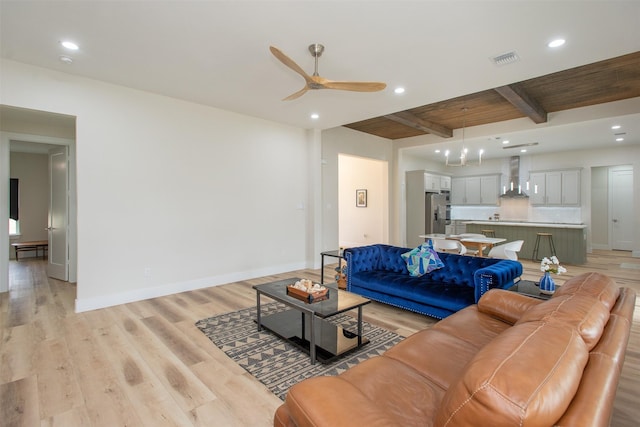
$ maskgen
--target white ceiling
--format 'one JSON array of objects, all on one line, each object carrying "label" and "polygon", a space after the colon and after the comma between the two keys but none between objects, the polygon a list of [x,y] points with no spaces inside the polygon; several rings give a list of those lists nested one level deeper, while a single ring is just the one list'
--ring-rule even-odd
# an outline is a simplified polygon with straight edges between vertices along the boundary
[{"label": "white ceiling", "polygon": [[[12,1],[0,0],[0,51],[1,57],[178,98],[298,127],[326,129],[475,92],[626,54],[640,50],[640,1],[324,1]],[[326,48],[319,65],[320,76],[335,80],[385,81],[389,87],[380,93],[361,93],[327,90],[309,92],[297,100],[285,102],[280,100],[303,87],[303,79],[274,58],[269,51],[270,44],[279,48],[311,74],[314,60],[307,50],[310,43],[323,43]],[[552,115],[549,123],[534,126],[526,118],[501,127],[546,130],[566,121],[564,130],[591,138],[597,128],[609,140],[608,117],[628,118],[627,143],[640,143],[640,106],[636,103],[617,105],[615,113],[583,111],[582,116],[601,119],[596,128],[583,129],[567,121],[583,121],[579,114]],[[489,58],[515,50],[522,60],[507,66],[496,67]],[[401,142],[410,146],[443,141],[430,136]],[[559,36],[568,41],[561,49],[551,50],[545,43]],[[77,52],[68,52],[58,43],[69,38],[81,46]],[[467,137],[488,138],[477,130],[467,130]],[[392,91],[397,85],[407,88],[404,95],[395,95]],[[72,65],[59,61],[60,54],[74,58]],[[484,129],[491,136],[506,130]],[[315,121],[309,117],[313,111],[321,116]],[[529,133],[525,139],[537,139],[538,135]],[[421,151],[431,153],[431,146]]]}]

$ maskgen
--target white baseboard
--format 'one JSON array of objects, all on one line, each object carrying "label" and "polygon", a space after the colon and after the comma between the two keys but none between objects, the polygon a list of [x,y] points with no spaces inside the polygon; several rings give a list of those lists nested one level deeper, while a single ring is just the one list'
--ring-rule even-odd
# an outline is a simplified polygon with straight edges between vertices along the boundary
[{"label": "white baseboard", "polygon": [[75,312],[78,313],[103,308],[169,295],[199,289],[210,287],[277,274],[304,269],[305,263],[297,263],[295,264],[285,265],[243,272],[239,272],[175,283],[138,289],[125,292],[75,300]]}]

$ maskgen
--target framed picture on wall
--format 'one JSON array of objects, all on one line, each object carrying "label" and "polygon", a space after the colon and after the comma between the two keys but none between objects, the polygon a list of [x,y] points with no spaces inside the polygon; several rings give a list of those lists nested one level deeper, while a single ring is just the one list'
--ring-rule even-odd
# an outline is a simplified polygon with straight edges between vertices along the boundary
[{"label": "framed picture on wall", "polygon": [[367,190],[365,189],[357,189],[356,192],[356,207],[367,207]]}]

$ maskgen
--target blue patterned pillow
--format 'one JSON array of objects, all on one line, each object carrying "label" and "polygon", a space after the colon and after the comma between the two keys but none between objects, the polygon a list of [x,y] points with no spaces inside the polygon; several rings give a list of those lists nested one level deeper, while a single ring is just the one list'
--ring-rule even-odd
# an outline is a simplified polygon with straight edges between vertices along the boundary
[{"label": "blue patterned pillow", "polygon": [[440,259],[437,253],[433,248],[431,239],[428,239],[427,241],[418,247],[408,252],[401,254],[401,256],[405,261],[407,265],[407,268],[411,276],[418,277],[440,268],[444,267],[444,263]]}]

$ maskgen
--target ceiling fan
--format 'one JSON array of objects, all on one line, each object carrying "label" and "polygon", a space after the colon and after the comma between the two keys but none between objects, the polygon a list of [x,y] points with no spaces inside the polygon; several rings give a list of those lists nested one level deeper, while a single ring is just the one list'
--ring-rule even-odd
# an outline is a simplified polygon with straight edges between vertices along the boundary
[{"label": "ceiling fan", "polygon": [[301,96],[309,90],[322,89],[332,89],[363,92],[374,92],[383,90],[386,86],[386,83],[376,82],[358,82],[336,81],[329,80],[319,76],[318,69],[318,59],[324,51],[324,46],[320,44],[311,44],[309,47],[310,54],[315,58],[315,67],[313,75],[310,76],[299,66],[295,62],[274,46],[270,46],[270,50],[275,57],[288,67],[302,76],[305,80],[306,84],[302,89],[283,99],[284,100],[292,100]]}]

